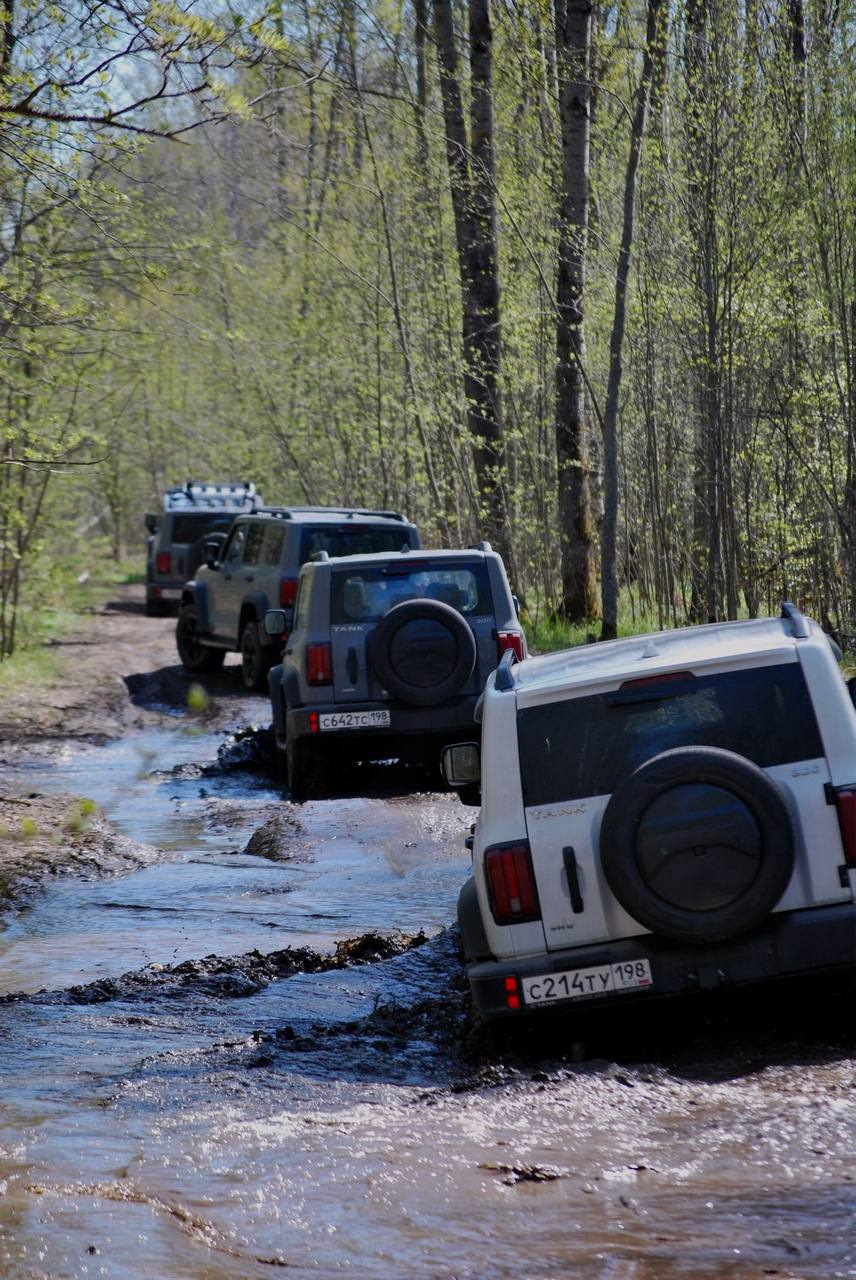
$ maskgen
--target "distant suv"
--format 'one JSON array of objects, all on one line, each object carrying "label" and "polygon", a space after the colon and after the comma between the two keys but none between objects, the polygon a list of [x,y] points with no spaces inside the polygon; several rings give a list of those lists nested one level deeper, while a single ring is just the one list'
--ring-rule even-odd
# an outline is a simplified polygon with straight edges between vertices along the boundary
[{"label": "distant suv", "polygon": [[[337,556],[415,548],[420,544],[417,529],[400,512],[314,507],[265,507],[236,520],[225,546],[211,545],[194,580],[184,584],[176,633],[177,648],[182,665],[191,672],[216,671],[222,664],[227,650],[241,651],[243,681],[249,690],[266,690],[269,667],[279,659],[291,622],[300,565],[318,551]],[[277,606],[281,607],[283,634],[273,637],[262,629],[266,611]]]},{"label": "distant suv", "polygon": [[[781,618],[711,625],[616,641],[530,659],[515,667],[509,654],[485,689],[480,767],[481,809],[473,839],[473,877],[461,893],[458,915],[475,1007],[487,1018],[517,1016],[540,1010],[662,997],[817,971],[854,970],[856,953],[856,711],[826,634],[787,603]],[[472,792],[480,783],[477,745],[459,743],[444,754],[446,778]]]},{"label": "distant suv", "polygon": [[[301,570],[294,622],[282,665],[270,672],[270,686],[277,746],[286,756],[292,797],[299,800],[328,788],[345,758],[401,757],[439,763],[440,746],[474,729],[476,704],[488,677],[506,649],[524,657],[525,640],[501,558],[485,542],[470,550],[427,551],[330,558],[322,551]],[[275,633],[282,627],[282,618],[274,613],[265,623]]]},{"label": "distant suv", "polygon": [[165,492],[163,514],[147,514],[145,520],[149,533],[146,578],[146,615],[153,616],[177,608],[185,582],[192,577],[203,560],[205,544],[219,537],[224,541],[237,515],[253,510],[262,501],[253,484],[201,483],[188,481],[184,486],[176,486]]}]

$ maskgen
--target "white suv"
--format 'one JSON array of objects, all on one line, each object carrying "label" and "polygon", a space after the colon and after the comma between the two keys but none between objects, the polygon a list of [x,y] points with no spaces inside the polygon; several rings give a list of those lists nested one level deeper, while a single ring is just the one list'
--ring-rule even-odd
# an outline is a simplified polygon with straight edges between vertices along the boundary
[{"label": "white suv", "polygon": [[481,774],[481,811],[472,837],[473,873],[458,902],[463,948],[476,1008],[486,1018],[518,1015],[546,1008],[672,995],[815,971],[852,970],[856,964],[856,712],[828,636],[793,605],[783,604],[782,618],[709,625],[605,643],[526,660],[517,666],[508,652],[484,691],[480,764],[474,743],[447,748],[443,762],[448,781],[476,801]]}]

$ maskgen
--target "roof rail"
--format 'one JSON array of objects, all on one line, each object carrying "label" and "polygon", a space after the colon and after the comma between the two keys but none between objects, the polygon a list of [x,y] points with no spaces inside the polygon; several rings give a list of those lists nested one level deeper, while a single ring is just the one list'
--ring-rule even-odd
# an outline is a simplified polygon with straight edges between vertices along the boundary
[{"label": "roof rail", "polygon": [[275,506],[258,505],[254,507],[254,513],[274,516],[284,519],[292,519],[292,509]]},{"label": "roof rail", "polygon": [[511,668],[514,663],[518,661],[517,657],[513,650],[507,649],[503,653],[496,671],[495,682],[496,689],[504,692],[512,689],[514,685],[514,679]]},{"label": "roof rail", "polygon": [[324,513],[336,516],[342,516],[349,519],[355,516],[363,516],[387,518],[403,523],[407,523],[406,517],[401,513],[395,511],[303,505],[291,505],[287,507],[256,505],[255,510],[259,513],[278,516],[284,519],[292,519],[294,514],[311,513]]},{"label": "roof rail", "polygon": [[787,601],[783,601],[781,607],[781,617],[790,621],[794,638],[799,639],[809,638],[811,634],[807,619],[801,610],[794,603]]}]

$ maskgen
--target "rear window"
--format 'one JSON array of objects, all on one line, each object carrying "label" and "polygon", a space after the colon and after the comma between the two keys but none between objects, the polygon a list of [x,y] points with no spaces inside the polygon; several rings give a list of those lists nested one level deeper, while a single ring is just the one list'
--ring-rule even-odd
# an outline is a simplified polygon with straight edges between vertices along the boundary
[{"label": "rear window", "polygon": [[392,572],[388,566],[350,571],[340,570],[332,576],[331,622],[337,624],[378,620],[393,606],[411,599],[428,598],[450,605],[465,616],[489,615],[492,611],[487,572],[484,564],[443,568],[433,568],[418,564],[407,570],[397,564]]},{"label": "rear window", "polygon": [[235,513],[203,513],[193,514],[173,515],[170,541],[179,544],[189,544],[214,532],[228,532],[235,520]]},{"label": "rear window", "polygon": [[307,527],[302,531],[300,564],[309,560],[314,553],[324,550],[332,557],[397,552],[405,545],[411,545],[411,530],[406,527],[396,528],[352,524],[348,526],[333,526]]},{"label": "rear window", "polygon": [[796,662],[697,677],[676,682],[670,691],[624,701],[622,695],[602,694],[522,709],[518,714],[518,737],[524,804],[528,806],[609,794],[626,775],[659,752],[682,746],[703,745],[732,750],[764,768],[823,756],[822,744],[800,664]]}]

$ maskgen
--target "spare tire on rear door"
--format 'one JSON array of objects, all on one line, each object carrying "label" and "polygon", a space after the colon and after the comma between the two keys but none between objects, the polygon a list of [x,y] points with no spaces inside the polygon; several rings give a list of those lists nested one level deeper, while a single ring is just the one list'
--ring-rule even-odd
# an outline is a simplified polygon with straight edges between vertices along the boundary
[{"label": "spare tire on rear door", "polygon": [[758,766],[736,753],[712,747],[685,747],[663,752],[644,763],[618,785],[605,809],[600,832],[600,860],[611,891],[627,912],[652,932],[677,942],[703,944],[719,942],[749,931],[763,920],[782,897],[793,871],[794,839],[790,815],[779,787]]},{"label": "spare tire on rear door", "polygon": [[368,650],[369,663],[378,681],[393,697],[416,706],[438,705],[457,693],[471,677],[476,662],[476,646],[473,632],[461,614],[451,606],[429,598],[419,598],[394,605],[378,623],[369,639]]}]

